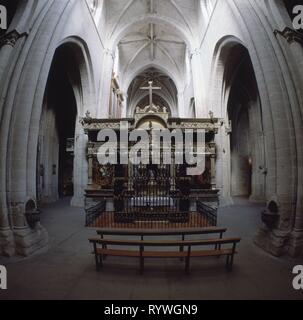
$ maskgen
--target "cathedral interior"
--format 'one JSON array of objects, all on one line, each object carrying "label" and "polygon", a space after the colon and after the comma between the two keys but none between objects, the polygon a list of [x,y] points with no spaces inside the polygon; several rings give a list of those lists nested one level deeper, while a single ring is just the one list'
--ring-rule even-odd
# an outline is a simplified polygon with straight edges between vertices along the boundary
[{"label": "cathedral interior", "polygon": [[[0,30],[0,264],[7,267],[9,283],[8,291],[0,291],[0,299],[259,299],[303,299],[302,293],[292,289],[293,267],[303,263],[303,9],[301,29],[294,29],[294,8],[303,4],[301,0],[60,0],[0,0],[0,4],[7,8],[7,30]],[[149,140],[144,147],[149,150],[153,148],[152,131],[167,131],[173,135],[170,147],[176,152],[171,162],[163,164],[165,154],[159,150],[160,163],[100,163],[98,153],[102,144],[99,135],[104,130],[116,135],[120,144],[134,132],[145,132]],[[185,148],[180,151],[177,139],[186,140],[188,131],[204,131],[204,170],[198,174],[187,175],[192,166],[181,163],[188,156]],[[145,252],[143,247],[152,245],[144,238],[156,236],[155,246],[175,245],[179,252]],[[109,250],[107,246],[116,245],[118,240],[104,238],[105,234],[127,237],[119,242],[120,246],[138,245],[138,253]],[[193,133],[194,142],[190,153],[198,156],[201,148],[197,133]],[[214,245],[216,250],[192,251],[199,240],[199,246]],[[227,258],[228,273],[221,268],[224,254]],[[137,261],[126,257],[139,257],[141,274],[138,273]],[[186,275],[182,271],[183,262],[175,263],[179,257],[185,261]],[[94,244],[97,272],[90,242]],[[141,242],[133,240],[133,235],[141,235]],[[224,251],[220,245],[235,245]],[[110,155],[115,145],[108,142]],[[103,237],[96,241],[96,232]],[[116,158],[124,157],[121,151]],[[216,239],[215,232],[222,234]]]}]

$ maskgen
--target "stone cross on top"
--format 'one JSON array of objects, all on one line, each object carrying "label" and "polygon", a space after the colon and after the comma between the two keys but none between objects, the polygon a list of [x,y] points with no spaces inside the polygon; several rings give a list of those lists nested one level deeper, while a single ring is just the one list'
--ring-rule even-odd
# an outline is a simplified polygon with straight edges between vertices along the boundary
[{"label": "stone cross on top", "polygon": [[159,87],[153,87],[153,81],[150,81],[148,82],[149,86],[147,87],[142,87],[139,89],[144,90],[149,90],[149,96],[150,104],[150,108],[154,107],[153,106],[153,90],[160,90],[163,88]]}]

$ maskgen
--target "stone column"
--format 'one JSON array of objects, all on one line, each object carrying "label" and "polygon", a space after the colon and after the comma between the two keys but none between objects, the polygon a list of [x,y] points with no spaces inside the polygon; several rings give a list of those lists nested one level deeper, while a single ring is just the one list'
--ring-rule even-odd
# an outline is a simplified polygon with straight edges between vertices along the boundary
[{"label": "stone column", "polygon": [[230,143],[229,128],[225,127],[228,125],[224,125],[219,128],[218,134],[216,136],[215,140],[217,148],[216,171],[216,185],[220,192],[220,205],[223,206],[231,205],[233,202],[231,195],[231,167],[230,158]]},{"label": "stone column", "polygon": [[[1,149],[2,151],[0,157],[1,166],[0,170],[1,174],[1,180],[0,205],[0,255],[10,256],[15,253],[15,249],[13,233],[11,229],[11,223],[8,217],[8,212],[5,188],[6,190],[6,148],[7,128],[7,123],[3,122],[1,124],[1,129],[0,146],[2,145]],[[23,37],[15,30],[8,33],[2,37],[0,45],[0,95],[3,96],[5,91],[5,84],[7,84],[7,79],[6,74],[10,64],[9,63],[12,54],[14,50],[14,47],[20,37]],[[4,111],[4,104],[0,102],[0,116],[2,119],[4,118],[2,114]]]},{"label": "stone column", "polygon": [[74,172],[73,176],[74,180],[74,195],[71,202],[71,205],[76,207],[80,207],[80,208],[84,206],[84,191],[87,185],[88,167],[86,157],[86,149],[87,141],[88,137],[84,133],[83,129],[78,120],[76,126],[76,131],[74,147],[74,152],[75,156],[74,163]]},{"label": "stone column", "polygon": [[114,58],[115,58],[114,54],[111,50],[107,49],[106,49],[104,53],[103,62],[103,75],[104,73],[103,81],[101,89],[100,105],[98,109],[97,116],[99,118],[108,118],[109,112],[109,107],[111,91],[111,85],[112,77],[114,62]]},{"label": "stone column", "polygon": [[208,112],[205,105],[204,106],[203,92],[203,88],[202,69],[202,65],[201,52],[199,49],[195,49],[191,54],[191,63],[193,78],[193,82],[195,98],[196,105],[197,117],[206,118],[209,116],[207,114]]},{"label": "stone column", "polygon": [[93,156],[91,153],[88,157],[88,184],[90,187],[93,183]]},{"label": "stone column", "polygon": [[289,253],[294,256],[299,256],[303,254],[303,148],[302,141],[303,137],[302,122],[303,105],[302,107],[303,95],[302,81],[303,77],[303,35],[289,28],[285,28],[283,32],[275,31],[276,36],[281,38],[285,51],[291,51],[291,57],[294,57],[292,66],[293,80],[295,83],[297,92],[299,99],[299,104],[293,111],[295,123],[297,146],[297,158],[298,172],[297,193],[296,212],[294,226],[290,239],[290,246]]},{"label": "stone column", "polygon": [[187,117],[187,115],[185,111],[185,107],[184,94],[183,92],[179,92],[178,97],[178,101],[179,117],[183,118],[186,117]]},{"label": "stone column", "polygon": [[213,190],[216,186],[216,157],[215,155],[211,155],[211,182],[212,188]]}]

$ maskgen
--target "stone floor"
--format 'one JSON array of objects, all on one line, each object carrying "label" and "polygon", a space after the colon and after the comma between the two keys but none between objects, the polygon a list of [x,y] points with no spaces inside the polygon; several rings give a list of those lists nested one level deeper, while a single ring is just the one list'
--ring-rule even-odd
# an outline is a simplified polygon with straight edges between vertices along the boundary
[{"label": "stone floor", "polygon": [[50,247],[29,258],[14,258],[8,259],[0,258],[0,264],[5,265],[8,271],[8,291],[0,291],[0,299],[142,299],[199,299],[303,299],[303,291],[297,292],[292,289],[292,270],[294,265],[303,264],[303,259],[275,258],[265,253],[253,244],[253,237],[259,223],[259,217],[260,207],[241,201],[231,207],[222,208],[219,213],[219,225],[229,227],[229,236],[241,236],[243,240],[239,248],[239,254],[236,258],[233,273],[226,273],[224,266],[224,260],[211,258],[194,260],[192,264],[192,271],[190,277],[183,274],[183,265],[175,260],[157,261],[146,261],[146,270],[144,276],[138,275],[138,264],[137,260],[117,259],[107,259],[105,269],[100,273],[95,272],[94,258],[90,255],[91,249],[86,238],[94,234],[94,230],[84,228],[84,216],[82,210],[69,207],[67,199],[44,208],[42,222],[49,232],[50,238]]}]

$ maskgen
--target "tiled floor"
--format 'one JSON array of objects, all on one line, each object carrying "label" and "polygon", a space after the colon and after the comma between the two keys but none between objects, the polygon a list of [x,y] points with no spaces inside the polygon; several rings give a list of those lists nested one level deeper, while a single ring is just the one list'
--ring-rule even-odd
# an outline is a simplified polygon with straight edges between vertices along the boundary
[{"label": "tiled floor", "polygon": [[275,258],[262,251],[253,244],[253,238],[260,220],[260,207],[241,202],[234,206],[220,209],[219,216],[219,225],[229,227],[228,235],[235,236],[241,236],[243,240],[239,248],[239,254],[236,258],[233,273],[226,273],[224,266],[224,260],[215,258],[205,259],[199,259],[192,262],[192,271],[190,276],[183,275],[183,263],[173,260],[163,260],[147,261],[145,274],[141,277],[138,272],[138,261],[134,260],[109,258],[106,262],[104,269],[101,273],[96,273],[93,256],[87,238],[94,234],[94,230],[84,228],[85,217],[82,210],[69,207],[67,199],[44,208],[42,222],[49,232],[50,238],[50,247],[27,259],[17,258],[5,259],[0,257],[0,264],[5,265],[8,271],[8,291],[0,291],[0,299],[183,299],[303,299],[303,291],[299,292],[294,291],[292,287],[292,270],[294,265],[303,264],[303,259]]}]

